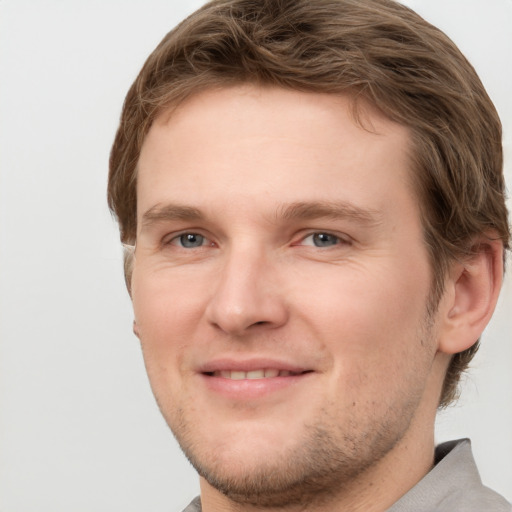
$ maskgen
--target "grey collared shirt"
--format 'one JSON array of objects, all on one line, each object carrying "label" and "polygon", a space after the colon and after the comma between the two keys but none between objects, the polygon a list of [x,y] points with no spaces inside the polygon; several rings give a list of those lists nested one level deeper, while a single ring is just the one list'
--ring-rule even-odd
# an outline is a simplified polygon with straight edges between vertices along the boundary
[{"label": "grey collared shirt", "polygon": [[436,463],[433,469],[415,486],[393,505],[387,512],[512,512],[512,506],[500,495],[483,485],[471,451],[471,444],[468,438],[457,441],[452,441],[439,445],[436,449]]},{"label": "grey collared shirt", "polygon": [[[433,469],[415,486],[394,504],[387,512],[512,512],[512,506],[500,495],[483,485],[472,454],[470,441],[466,439],[457,441],[452,441],[439,445],[436,449],[436,463]],[[201,512],[200,498],[196,497],[192,502],[183,512]]]}]

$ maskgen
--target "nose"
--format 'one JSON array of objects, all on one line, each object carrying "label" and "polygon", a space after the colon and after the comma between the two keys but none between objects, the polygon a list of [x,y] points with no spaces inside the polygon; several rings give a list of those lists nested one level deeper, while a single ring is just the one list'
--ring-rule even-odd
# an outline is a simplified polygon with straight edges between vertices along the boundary
[{"label": "nose", "polygon": [[240,336],[261,328],[273,329],[284,325],[288,319],[288,311],[282,288],[276,279],[278,273],[275,267],[264,254],[256,254],[252,251],[231,251],[224,264],[213,293],[206,309],[207,320],[217,328],[228,334]]}]

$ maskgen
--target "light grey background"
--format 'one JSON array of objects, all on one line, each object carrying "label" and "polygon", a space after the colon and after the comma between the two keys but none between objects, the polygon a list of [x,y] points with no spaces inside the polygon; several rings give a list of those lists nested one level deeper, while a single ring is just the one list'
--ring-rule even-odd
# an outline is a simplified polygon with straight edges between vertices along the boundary
[{"label": "light grey background", "polygon": [[[0,512],[92,512],[179,511],[198,490],[196,478],[160,416],[148,386],[138,344],[131,331],[131,306],[123,284],[121,257],[116,228],[106,208],[105,195],[108,156],[124,95],[148,54],[172,26],[203,2],[160,0],[0,0]],[[471,436],[484,481],[512,501],[512,278],[508,276],[493,324],[488,329],[459,404],[439,417],[437,440]],[[504,124],[508,183],[512,187],[512,0],[408,0],[409,4],[452,36],[475,65],[501,113]]]}]

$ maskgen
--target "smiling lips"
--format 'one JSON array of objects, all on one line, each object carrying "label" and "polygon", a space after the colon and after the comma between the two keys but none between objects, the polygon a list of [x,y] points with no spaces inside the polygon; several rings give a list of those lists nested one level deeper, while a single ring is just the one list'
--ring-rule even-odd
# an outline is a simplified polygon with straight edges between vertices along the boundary
[{"label": "smiling lips", "polygon": [[247,371],[235,370],[219,370],[211,372],[207,372],[206,374],[213,377],[220,377],[232,380],[251,380],[294,376],[302,374],[307,372],[299,371],[282,370],[271,368],[264,369],[259,369]]},{"label": "smiling lips", "polygon": [[222,358],[206,363],[198,369],[208,389],[213,392],[231,400],[242,401],[253,400],[272,395],[281,390],[290,389],[306,378],[315,373],[313,369],[294,364],[289,362],[272,359],[261,358],[243,361],[229,358]]}]

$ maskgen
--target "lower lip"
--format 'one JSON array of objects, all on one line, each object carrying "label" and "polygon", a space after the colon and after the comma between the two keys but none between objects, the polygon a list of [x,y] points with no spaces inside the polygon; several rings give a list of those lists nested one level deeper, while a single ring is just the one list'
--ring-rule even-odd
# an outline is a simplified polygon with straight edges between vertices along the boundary
[{"label": "lower lip", "polygon": [[222,377],[216,377],[204,374],[200,375],[209,390],[231,399],[238,400],[249,400],[264,397],[290,388],[310,378],[312,374],[312,372],[282,377],[274,377],[258,379],[246,379],[234,380]]}]

